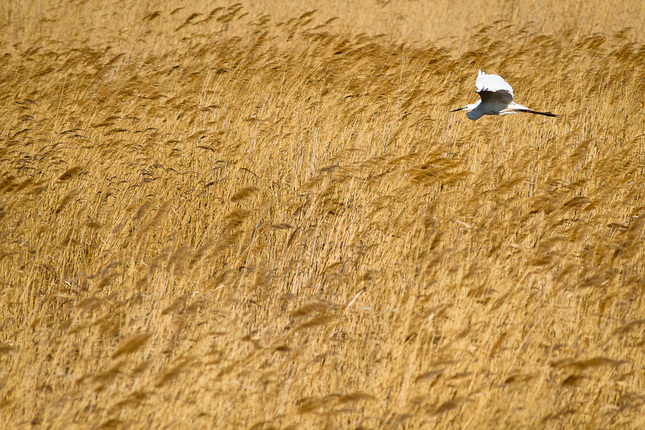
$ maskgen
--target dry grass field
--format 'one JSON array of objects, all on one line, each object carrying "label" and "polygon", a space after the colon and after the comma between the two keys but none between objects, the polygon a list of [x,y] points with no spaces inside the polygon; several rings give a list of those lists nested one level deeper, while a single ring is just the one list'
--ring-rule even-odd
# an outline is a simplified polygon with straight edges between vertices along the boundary
[{"label": "dry grass field", "polygon": [[[0,312],[0,421],[11,428],[443,428],[645,428],[645,7],[641,1],[504,2],[416,1],[299,2],[158,2],[9,0],[0,6]],[[474,80],[478,69],[503,75],[515,89],[517,103],[559,114],[558,118],[524,115],[485,117],[476,122],[449,110],[475,101]]]}]

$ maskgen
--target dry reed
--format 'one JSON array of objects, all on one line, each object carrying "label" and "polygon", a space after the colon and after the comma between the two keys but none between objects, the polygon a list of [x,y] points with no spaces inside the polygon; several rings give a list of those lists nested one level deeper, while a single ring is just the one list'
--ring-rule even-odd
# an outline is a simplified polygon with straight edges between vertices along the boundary
[{"label": "dry reed", "polygon": [[[0,334],[0,421],[16,428],[159,427],[234,428],[638,428],[644,426],[644,279],[645,51],[639,2],[626,2],[606,18],[600,1],[539,9],[528,0],[511,9],[463,7],[464,17],[475,29],[458,27],[458,6],[423,10],[414,2],[376,2],[374,16],[337,5],[315,12],[309,2],[268,12],[271,3],[239,4],[74,3],[38,8],[10,2],[0,8],[3,67],[0,73],[0,208],[2,319]],[[557,111],[558,119],[517,116],[470,121],[447,110],[475,100],[474,77],[478,69],[502,74],[515,88],[520,104]],[[400,15],[367,32],[374,19],[395,7]],[[419,16],[434,24],[420,31]]]}]

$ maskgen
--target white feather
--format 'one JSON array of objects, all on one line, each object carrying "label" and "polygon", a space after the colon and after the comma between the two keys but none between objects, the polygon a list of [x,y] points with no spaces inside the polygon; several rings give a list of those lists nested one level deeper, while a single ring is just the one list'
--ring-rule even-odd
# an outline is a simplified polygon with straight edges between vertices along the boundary
[{"label": "white feather", "polygon": [[476,90],[481,99],[474,103],[453,111],[467,111],[467,117],[472,120],[476,120],[485,115],[504,115],[522,112],[537,114],[554,117],[557,116],[549,112],[544,112],[534,111],[513,101],[514,95],[512,87],[501,76],[497,75],[487,74],[479,70],[478,75],[475,82]]}]

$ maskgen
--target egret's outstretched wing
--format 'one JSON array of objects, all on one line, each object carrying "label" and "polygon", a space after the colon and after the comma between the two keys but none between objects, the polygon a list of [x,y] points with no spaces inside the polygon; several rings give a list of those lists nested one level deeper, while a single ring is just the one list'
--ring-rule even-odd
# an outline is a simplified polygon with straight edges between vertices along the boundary
[{"label": "egret's outstretched wing", "polygon": [[487,74],[479,70],[477,79],[475,83],[477,92],[484,91],[494,92],[501,91],[505,91],[509,93],[513,98],[513,89],[501,76],[497,75]]},{"label": "egret's outstretched wing", "polygon": [[506,104],[507,105],[511,103],[514,96],[512,87],[499,75],[486,74],[480,70],[475,83],[477,91],[482,99],[482,103]]}]

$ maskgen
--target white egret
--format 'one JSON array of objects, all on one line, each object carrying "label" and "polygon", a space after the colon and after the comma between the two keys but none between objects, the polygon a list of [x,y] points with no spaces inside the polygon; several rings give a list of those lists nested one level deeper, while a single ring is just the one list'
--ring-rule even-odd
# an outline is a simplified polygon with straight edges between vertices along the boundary
[{"label": "white egret", "polygon": [[532,110],[522,105],[513,102],[514,95],[512,87],[499,75],[486,74],[480,70],[475,83],[476,91],[482,99],[474,103],[458,109],[453,110],[450,112],[467,111],[468,119],[476,120],[485,115],[504,115],[524,112],[552,117],[558,116],[549,112],[541,112]]}]

